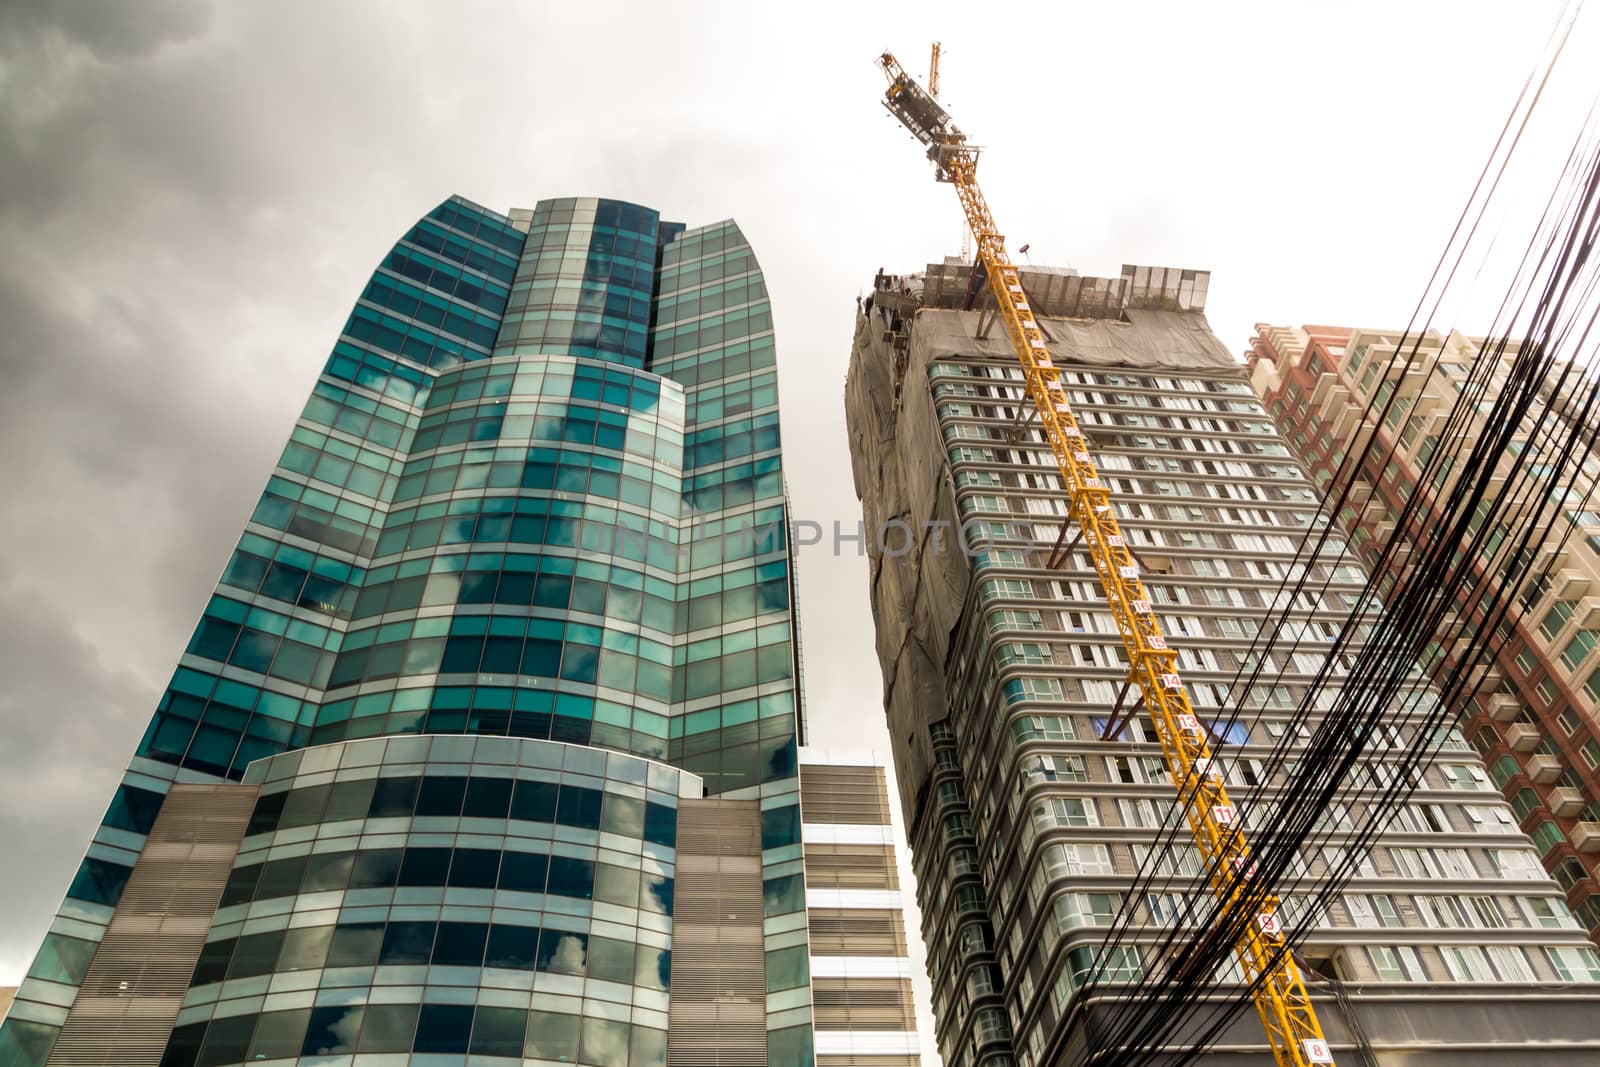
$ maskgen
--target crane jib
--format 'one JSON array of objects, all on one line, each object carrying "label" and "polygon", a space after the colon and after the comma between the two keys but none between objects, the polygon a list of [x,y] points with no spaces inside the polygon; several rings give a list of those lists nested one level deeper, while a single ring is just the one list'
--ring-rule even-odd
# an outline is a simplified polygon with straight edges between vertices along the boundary
[{"label": "crane jib", "polygon": [[1129,683],[1139,688],[1163,752],[1164,760],[1226,923],[1246,908],[1255,911],[1234,948],[1278,1067],[1323,1067],[1334,1063],[1299,970],[1289,952],[1276,896],[1242,896],[1238,888],[1254,867],[1239,818],[1214,767],[1205,729],[1190,703],[1178,669],[1177,652],[1168,646],[1136,563],[1111,507],[1111,494],[1094,465],[1016,267],[1012,263],[975,177],[977,154],[946,112],[886,51],[879,61],[891,81],[883,104],[928,149],[939,179],[955,186],[999,315],[1024,372],[1026,391],[1039,416],[1039,427],[1056,458],[1069,498],[1069,516],[1078,527],[1131,664]]}]

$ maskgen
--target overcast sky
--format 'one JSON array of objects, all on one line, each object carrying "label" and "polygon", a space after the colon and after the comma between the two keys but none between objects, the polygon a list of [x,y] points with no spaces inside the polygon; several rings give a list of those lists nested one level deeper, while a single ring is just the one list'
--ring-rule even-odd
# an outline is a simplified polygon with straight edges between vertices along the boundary
[{"label": "overcast sky", "polygon": [[[944,100],[984,154],[984,188],[1013,245],[1030,242],[1032,260],[1115,276],[1124,261],[1211,269],[1210,321],[1230,348],[1242,350],[1255,322],[1404,323],[1511,101],[1555,22],[1556,4],[1172,4],[1053,3],[1009,20],[983,5],[381,4],[46,3],[10,0],[0,8],[0,549],[0,984],[19,979],[353,300],[384,250],[417,217],[452,192],[501,210],[553,196],[600,195],[638,201],[691,225],[736,217],[763,263],[775,310],[789,481],[798,518],[852,524],[860,515],[850,483],[841,400],[855,299],[879,266],[908,271],[960,247],[957,203],[878,104],[884,82],[871,60],[886,45],[920,78],[931,38],[945,42]],[[813,742],[855,747],[884,745],[863,560],[819,547],[801,556],[804,651]],[[1593,31],[1575,41],[1569,71],[1600,69]]]}]

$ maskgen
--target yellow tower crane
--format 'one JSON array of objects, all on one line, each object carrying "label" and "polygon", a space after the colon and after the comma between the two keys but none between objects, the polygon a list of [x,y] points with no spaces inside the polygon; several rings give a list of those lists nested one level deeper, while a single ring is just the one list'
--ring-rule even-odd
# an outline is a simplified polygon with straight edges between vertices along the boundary
[{"label": "yellow tower crane", "polygon": [[[1026,387],[1069,493],[1069,511],[1095,567],[1131,665],[1129,683],[1138,685],[1212,885],[1228,917],[1247,905],[1230,882],[1230,872],[1248,869],[1251,853],[1219,775],[1213,773],[1210,748],[1177,669],[1177,655],[1164,638],[1138,569],[1110,505],[1111,495],[1097,472],[1013,263],[976,180],[977,152],[938,102],[903,70],[892,54],[885,52],[878,60],[890,82],[883,104],[926,148],[939,180],[955,186],[997,309],[1024,372]],[[1248,983],[1261,979],[1253,998],[1278,1067],[1313,1067],[1334,1063],[1299,970],[1287,949],[1276,897],[1262,901],[1235,950]]]}]

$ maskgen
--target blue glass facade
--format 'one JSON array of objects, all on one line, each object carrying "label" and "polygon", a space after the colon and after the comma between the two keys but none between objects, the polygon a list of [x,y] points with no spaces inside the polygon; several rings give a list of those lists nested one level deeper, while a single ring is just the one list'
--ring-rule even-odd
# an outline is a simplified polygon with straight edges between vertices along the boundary
[{"label": "blue glass facade", "polygon": [[170,1064],[225,1064],[363,1054],[446,1054],[644,1067],[665,1064],[677,802],[703,790],[697,777],[658,763],[590,747],[498,737],[422,736],[347,742],[292,752],[255,764],[249,775],[263,789],[168,1047]]},{"label": "blue glass facade", "polygon": [[[41,1065],[172,781],[242,780],[253,762],[310,747],[405,735],[486,735],[563,742],[667,762],[694,774],[709,794],[757,797],[772,814],[763,857],[779,915],[802,916],[795,752],[802,726],[770,309],[755,256],[733,222],[689,230],[637,205],[594,199],[551,200],[506,217],[453,197],[410,228],[377,268],[346,324],[158,708],[0,1037],[0,1067]],[[792,1007],[774,1007],[773,1029],[800,1025]]]}]

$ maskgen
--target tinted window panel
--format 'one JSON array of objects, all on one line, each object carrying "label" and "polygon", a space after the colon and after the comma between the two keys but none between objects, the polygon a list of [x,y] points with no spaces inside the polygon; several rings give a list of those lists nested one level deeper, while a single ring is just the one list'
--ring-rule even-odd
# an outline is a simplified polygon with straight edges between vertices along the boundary
[{"label": "tinted window panel", "polygon": [[545,889],[548,870],[548,857],[541,854],[508,851],[503,854],[498,884],[501,889],[527,892],[542,893]]},{"label": "tinted window panel", "polygon": [[473,1008],[465,1005],[425,1004],[421,1009],[413,1047],[417,1052],[434,1053],[465,1053],[469,1046],[469,1037],[472,1028]]},{"label": "tinted window panel", "polygon": [[433,965],[478,967],[483,964],[488,925],[481,923],[458,923],[444,922],[440,924],[432,959]]},{"label": "tinted window panel", "polygon": [[463,812],[463,816],[502,819],[507,816],[510,805],[513,782],[509,779],[487,778],[471,778],[468,785]]},{"label": "tinted window panel", "polygon": [[404,855],[397,884],[401,886],[428,886],[443,887],[446,882],[452,850],[447,848],[407,848]]},{"label": "tinted window panel", "polygon": [[413,1037],[416,1030],[419,1010],[416,1004],[403,1005],[368,1005],[365,1011],[359,1046],[360,1053],[386,1053],[409,1052],[412,1047]]},{"label": "tinted window panel", "polygon": [[487,944],[485,966],[525,970],[534,970],[540,928],[505,925],[495,925],[490,928]]},{"label": "tinted window panel", "polygon": [[527,821],[554,822],[558,789],[555,783],[525,780],[516,782],[513,793],[512,818]]},{"label": "tinted window panel", "polygon": [[328,967],[353,966],[371,966],[377,963],[383,936],[383,923],[363,923],[337,926],[331,942],[327,963]]},{"label": "tinted window panel", "polygon": [[447,776],[424,776],[418,796],[416,811],[416,816],[456,817],[461,814],[466,785],[465,777]]},{"label": "tinted window panel", "polygon": [[395,885],[402,858],[402,851],[397,848],[357,852],[352,863],[351,889],[389,888]]},{"label": "tinted window panel", "polygon": [[389,922],[384,934],[379,960],[384,965],[419,965],[428,963],[434,939],[435,926],[433,922],[402,922]]},{"label": "tinted window panel", "polygon": [[410,817],[415,806],[420,780],[414,777],[401,778],[378,778],[368,812],[369,817]]},{"label": "tinted window panel", "polygon": [[319,1007],[312,1011],[300,1055],[308,1056],[354,1054],[358,1047],[358,1037],[362,1028],[364,1008],[360,1006]]}]

